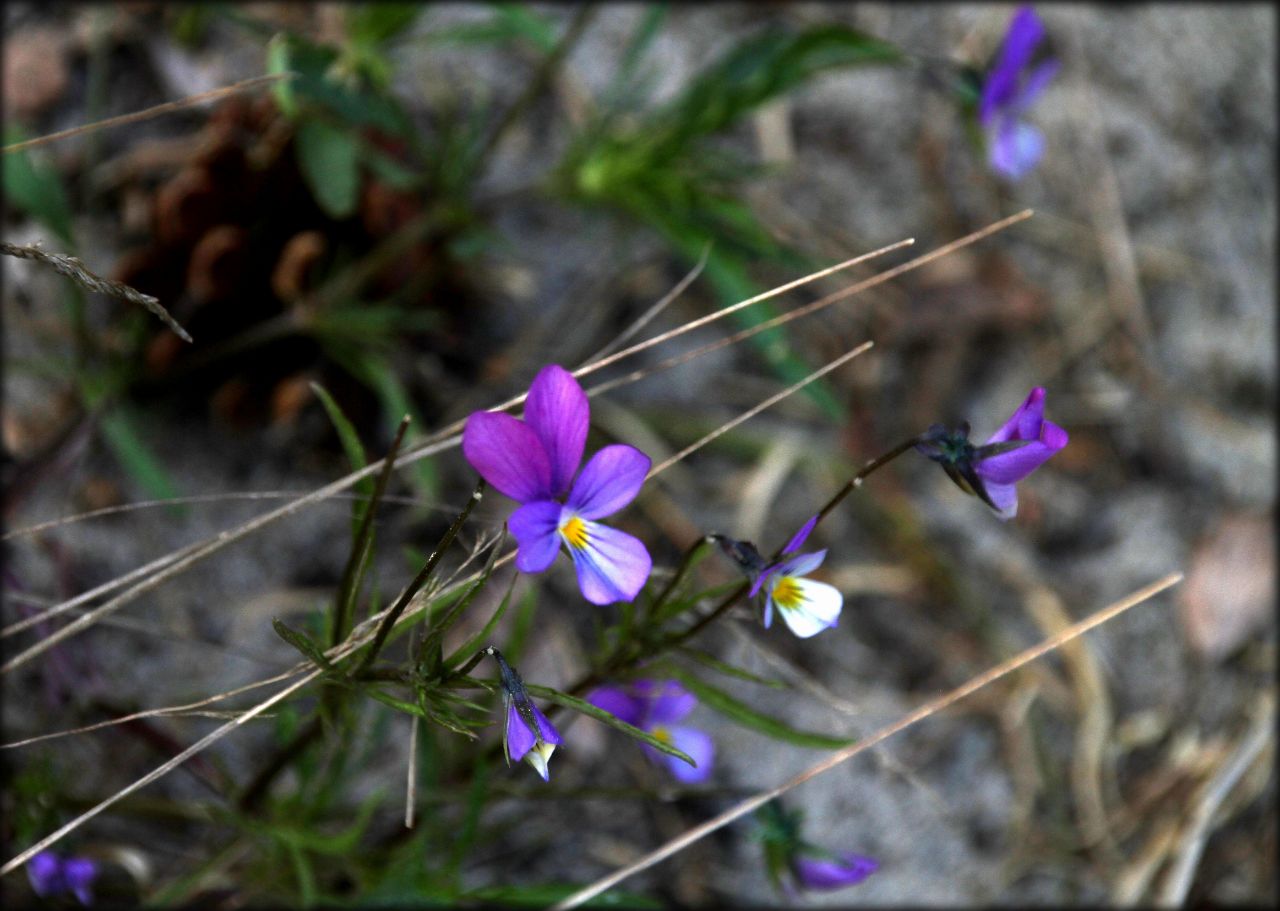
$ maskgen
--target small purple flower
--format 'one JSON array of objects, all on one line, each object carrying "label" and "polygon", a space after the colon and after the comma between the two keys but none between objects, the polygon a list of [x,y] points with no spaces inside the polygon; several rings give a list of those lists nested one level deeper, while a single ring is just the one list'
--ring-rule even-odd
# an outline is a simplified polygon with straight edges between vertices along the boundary
[{"label": "small purple flower", "polygon": [[655,761],[665,765],[674,777],[685,784],[701,783],[710,775],[714,756],[714,745],[709,735],[700,730],[674,724],[687,716],[697,704],[697,699],[676,681],[639,680],[625,687],[600,687],[587,696],[589,702],[689,755],[697,765],[692,767],[679,758],[662,752],[647,744],[642,744],[643,749]]},{"label": "small purple flower", "polygon": [[82,904],[89,905],[93,900],[91,886],[98,874],[98,868],[94,861],[83,857],[69,857],[64,859],[50,851],[43,851],[34,856],[27,864],[28,876],[33,889],[40,897],[49,897],[71,891]]},{"label": "small purple flower", "polygon": [[1066,430],[1043,418],[1045,391],[1043,387],[1036,387],[1000,429],[983,446],[975,447],[968,441],[969,428],[967,422],[951,432],[939,424],[933,426],[917,440],[916,448],[931,459],[941,464],[953,481],[963,490],[979,497],[996,511],[1001,519],[1011,519],[1017,512],[1016,483],[1030,474],[1068,443]]},{"label": "small purple flower", "polygon": [[791,871],[796,884],[803,890],[813,891],[841,889],[862,882],[880,867],[876,859],[855,853],[846,853],[834,859],[819,859],[811,857],[797,856],[792,859]]},{"label": "small purple flower", "polygon": [[555,749],[562,741],[558,732],[549,720],[530,699],[519,673],[509,665],[499,651],[491,646],[481,650],[498,662],[504,698],[505,717],[503,739],[508,762],[526,760],[545,781],[549,781],[549,761]]},{"label": "small purple flower", "polygon": [[[798,555],[766,568],[754,579],[748,597],[753,597],[762,589],[766,594],[763,622],[766,629],[771,626],[775,606],[792,632],[799,637],[808,638],[826,629],[837,626],[843,604],[843,596],[834,586],[803,577],[820,567],[828,551],[824,549],[815,553]],[[793,553],[799,549],[817,524],[818,515],[808,520],[781,551],[782,557]]]},{"label": "small purple flower", "polygon": [[989,163],[996,172],[1011,180],[1018,180],[1035,166],[1044,151],[1044,137],[1034,128],[1020,119],[1057,72],[1057,60],[1047,60],[1033,68],[1031,64],[1036,49],[1044,37],[1044,26],[1030,6],[1021,6],[1011,20],[997,60],[983,83],[978,108],[978,120],[988,136]]},{"label": "small purple flower", "polygon": [[594,521],[618,512],[636,497],[651,466],[650,458],[632,446],[617,444],[600,449],[574,479],[583,455],[589,422],[589,402],[573,375],[557,365],[548,365],[533,379],[527,399],[523,421],[501,412],[476,412],[469,416],[462,436],[464,457],[489,484],[521,504],[507,523],[518,544],[516,565],[522,572],[539,573],[551,566],[563,541],[575,565],[580,589],[585,598],[596,605],[633,600],[647,581],[653,563],[643,543],[632,536]]}]

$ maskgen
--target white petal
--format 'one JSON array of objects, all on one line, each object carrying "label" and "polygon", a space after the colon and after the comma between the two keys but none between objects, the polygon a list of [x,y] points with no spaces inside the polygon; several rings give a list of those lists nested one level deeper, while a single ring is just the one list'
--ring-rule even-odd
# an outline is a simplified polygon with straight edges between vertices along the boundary
[{"label": "white petal", "polygon": [[828,584],[804,578],[797,578],[792,580],[804,597],[796,607],[788,609],[780,608],[779,613],[794,634],[802,638],[807,638],[836,625],[843,605],[843,597],[837,589]]},{"label": "white petal", "polygon": [[536,745],[525,754],[524,758],[545,781],[549,781],[549,773],[548,762],[555,749],[555,745],[539,740]]}]

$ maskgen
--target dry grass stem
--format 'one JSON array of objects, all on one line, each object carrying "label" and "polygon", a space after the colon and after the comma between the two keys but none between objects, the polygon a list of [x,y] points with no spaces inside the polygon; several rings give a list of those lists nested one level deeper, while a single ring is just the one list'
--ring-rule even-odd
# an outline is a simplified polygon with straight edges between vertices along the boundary
[{"label": "dry grass stem", "polygon": [[633,875],[646,869],[675,854],[709,834],[806,782],[979,690],[1000,678],[1044,655],[1178,583],[1182,578],[1182,573],[1173,573],[1100,610],[1052,637],[975,677],[959,687],[926,703],[906,716],[854,745],[835,752],[831,756],[775,788],[762,792],[683,834],[630,865],[569,896],[553,907],[552,911],[564,911],[577,907]]},{"label": "dry grass stem", "polygon": [[95,131],[142,121],[158,116],[252,89],[294,76],[293,72],[287,72],[256,77],[206,92],[158,105],[145,109],[87,124],[4,146],[0,153],[7,154]]},{"label": "dry grass stem", "polygon": [[17,245],[0,241],[0,252],[14,257],[36,261],[71,279],[88,290],[142,306],[158,318],[184,341],[191,343],[192,339],[185,329],[174,319],[155,297],[143,293],[121,282],[102,278],[92,272],[76,257],[65,254],[44,252],[37,244]]}]

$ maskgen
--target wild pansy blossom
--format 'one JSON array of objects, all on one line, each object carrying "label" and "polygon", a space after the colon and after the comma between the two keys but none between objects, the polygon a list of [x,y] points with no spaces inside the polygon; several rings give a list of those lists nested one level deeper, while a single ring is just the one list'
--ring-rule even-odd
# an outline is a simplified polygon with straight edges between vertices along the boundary
[{"label": "wild pansy blossom", "polygon": [[95,862],[87,858],[75,856],[64,858],[51,851],[42,851],[34,856],[27,864],[27,872],[32,888],[39,897],[51,897],[68,892],[73,893],[81,904],[88,905],[93,901],[91,886],[98,874],[98,868]]},{"label": "wild pansy blossom", "polygon": [[574,563],[581,592],[588,601],[598,605],[633,600],[647,581],[653,563],[644,544],[633,536],[595,522],[627,506],[637,495],[652,463],[646,455],[630,445],[610,445],[597,452],[574,481],[584,450],[589,420],[589,400],[571,373],[554,364],[541,369],[529,389],[523,421],[501,412],[475,412],[468,418],[463,435],[463,453],[470,464],[493,487],[522,504],[512,515],[507,524],[518,544],[516,566],[525,573],[539,573],[551,566],[563,541]]},{"label": "wild pansy blossom", "polygon": [[848,852],[837,855],[804,840],[801,834],[802,812],[784,810],[778,801],[774,800],[764,805],[757,814],[756,838],[762,842],[767,874],[778,890],[793,899],[802,891],[829,891],[854,885],[864,880],[880,867],[875,859],[861,854]]},{"label": "wild pansy blossom", "polygon": [[641,745],[653,761],[664,764],[675,778],[686,784],[703,782],[710,775],[714,756],[714,745],[709,735],[697,729],[675,725],[692,711],[697,703],[696,697],[675,681],[638,680],[624,687],[599,687],[587,696],[588,701],[623,721],[643,730],[689,755],[697,765],[693,766],[676,757],[662,752],[647,744]]},{"label": "wild pansy blossom", "polygon": [[504,697],[504,748],[509,762],[525,759],[545,781],[549,781],[549,761],[556,747],[562,743],[561,738],[554,726],[529,698],[520,675],[507,662],[497,649],[490,646],[482,650],[498,663]]},{"label": "wild pansy blossom", "polygon": [[1018,9],[1010,22],[998,58],[983,82],[978,107],[978,119],[987,136],[989,163],[996,172],[1011,180],[1018,180],[1036,165],[1044,151],[1044,139],[1038,130],[1020,120],[1057,71],[1058,62],[1050,59],[1032,68],[1032,58],[1044,35],[1043,24],[1029,5]]},{"label": "wild pansy blossom", "polygon": [[942,466],[952,480],[965,492],[976,495],[994,509],[1002,519],[1012,518],[1017,512],[1016,483],[1030,474],[1068,443],[1068,435],[1064,429],[1044,419],[1045,388],[1036,386],[999,430],[982,447],[974,447],[968,440],[969,427],[967,422],[949,433],[941,424],[935,424],[918,439],[916,449]]}]

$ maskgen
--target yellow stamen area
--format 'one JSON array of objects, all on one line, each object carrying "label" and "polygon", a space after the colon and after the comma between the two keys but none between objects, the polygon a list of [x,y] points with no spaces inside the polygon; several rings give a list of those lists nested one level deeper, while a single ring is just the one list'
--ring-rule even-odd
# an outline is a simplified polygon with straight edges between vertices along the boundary
[{"label": "yellow stamen area", "polygon": [[582,550],[587,546],[588,538],[586,523],[579,517],[573,516],[560,527],[560,532],[570,547],[576,550]]},{"label": "yellow stamen area", "polygon": [[778,607],[789,610],[796,609],[806,600],[803,591],[792,576],[783,576],[774,586],[772,590],[773,601]]},{"label": "yellow stamen area", "polygon": [[673,739],[668,729],[662,726],[655,726],[650,730],[651,735],[656,739],[665,744],[671,744]]}]

